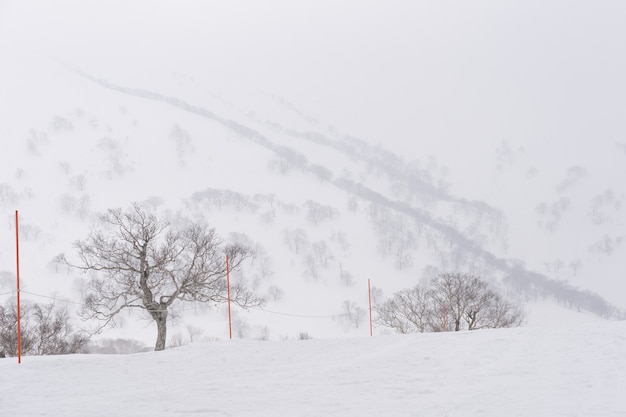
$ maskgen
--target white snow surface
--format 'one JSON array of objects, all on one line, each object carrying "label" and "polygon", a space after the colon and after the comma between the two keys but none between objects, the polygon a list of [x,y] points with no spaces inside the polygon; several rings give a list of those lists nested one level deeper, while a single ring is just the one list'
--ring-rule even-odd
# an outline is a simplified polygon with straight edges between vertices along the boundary
[{"label": "white snow surface", "polygon": [[234,340],[189,345],[164,351],[126,355],[74,355],[51,357],[25,357],[19,365],[15,358],[0,359],[0,416],[91,416],[161,416],[414,416],[623,416],[626,412],[626,399],[622,393],[626,382],[626,322],[599,321],[568,327],[533,327],[450,333],[375,336],[355,338],[267,341]]}]

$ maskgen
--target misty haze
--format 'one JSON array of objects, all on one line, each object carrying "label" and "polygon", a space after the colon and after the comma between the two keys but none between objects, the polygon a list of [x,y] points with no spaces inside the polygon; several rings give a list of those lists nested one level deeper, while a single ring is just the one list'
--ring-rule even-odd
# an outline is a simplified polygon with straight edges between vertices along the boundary
[{"label": "misty haze", "polygon": [[[0,210],[6,222],[0,237],[0,379],[0,415],[277,415],[521,415],[621,415],[626,409],[622,396],[626,323],[626,136],[624,128],[626,85],[626,5],[618,1],[576,4],[565,2],[285,1],[82,1],[0,0]],[[23,364],[17,365],[16,244],[19,239]],[[128,386],[120,369],[163,380]],[[248,379],[246,401],[231,387]]]}]

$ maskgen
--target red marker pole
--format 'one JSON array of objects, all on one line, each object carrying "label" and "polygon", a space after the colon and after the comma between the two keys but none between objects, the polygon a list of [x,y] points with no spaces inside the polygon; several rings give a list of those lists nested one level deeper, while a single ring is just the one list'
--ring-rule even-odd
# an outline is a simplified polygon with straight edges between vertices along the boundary
[{"label": "red marker pole", "polygon": [[369,308],[370,328],[370,336],[373,336],[373,331],[372,312],[372,305],[371,292],[371,288],[370,279],[368,279],[368,288]]},{"label": "red marker pole", "polygon": [[227,288],[227,298],[228,312],[229,334],[229,338],[232,339],[232,328],[231,307],[231,299],[230,288],[229,267],[229,259],[227,254],[226,259],[226,266]]},{"label": "red marker pole", "polygon": [[19,235],[18,216],[18,212],[16,209],[15,216],[16,240],[16,269],[17,291],[17,350],[18,364],[21,364],[21,320],[20,285],[20,280],[19,257]]}]

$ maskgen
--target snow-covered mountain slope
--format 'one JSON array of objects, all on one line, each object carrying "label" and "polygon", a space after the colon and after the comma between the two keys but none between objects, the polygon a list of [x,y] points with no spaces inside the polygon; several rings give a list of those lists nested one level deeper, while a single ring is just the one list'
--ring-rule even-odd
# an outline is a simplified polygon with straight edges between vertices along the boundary
[{"label": "snow-covered mountain slope", "polygon": [[[458,31],[443,39],[437,24],[415,25],[426,18],[472,25],[447,9],[401,5],[381,11],[373,4],[350,8],[322,3],[300,10],[276,0],[277,15],[245,1],[232,5],[150,4],[151,13],[117,2],[88,8],[82,2],[66,1],[54,9],[42,2],[4,4],[0,41],[4,60],[0,70],[0,207],[6,214],[6,232],[0,241],[0,301],[11,299],[14,286],[14,210],[20,210],[23,295],[37,301],[43,296],[61,298],[73,308],[80,302],[83,277],[54,263],[59,252],[71,256],[73,242],[89,233],[99,212],[141,201],[173,216],[202,217],[228,239],[244,239],[257,249],[257,256],[238,277],[269,299],[265,311],[237,312],[238,336],[254,338],[295,337],[300,331],[325,336],[364,332],[366,316],[358,324],[343,319],[350,305],[360,313],[367,308],[367,279],[371,279],[378,300],[442,270],[478,273],[523,302],[555,302],[566,309],[590,311],[604,317],[618,317],[624,308],[624,184],[624,141],[615,114],[615,95],[625,87],[613,66],[605,74],[615,84],[600,105],[607,113],[583,105],[555,106],[564,88],[518,90],[538,79],[548,87],[553,73],[530,68],[526,79],[512,69],[546,42],[525,40],[499,26],[509,13],[499,8],[493,17],[470,15],[523,47],[514,58],[495,53],[491,60],[470,60],[471,51],[484,53],[493,42],[478,32],[468,37]],[[225,337],[224,310],[207,311],[203,306],[180,306],[178,330],[188,336],[187,325],[201,326],[207,337]],[[517,6],[519,22],[534,22],[545,40],[564,39],[548,30],[550,23],[534,20],[531,6]],[[615,39],[614,16],[587,40],[593,44]],[[555,52],[553,65],[570,69],[569,62]],[[574,34],[577,25],[558,20],[558,27]],[[480,68],[496,72],[491,88]],[[440,66],[422,67],[415,62],[440,62]],[[396,64],[386,69],[380,60],[386,57]],[[463,73],[452,64],[470,62]],[[586,86],[594,78],[577,72]],[[435,51],[422,35],[434,36]],[[546,103],[543,114],[530,104]],[[38,28],[34,33],[24,30],[29,22]],[[445,83],[457,78],[456,91]],[[393,30],[372,30],[378,23]],[[422,71],[415,78],[407,68]],[[581,97],[597,96],[585,89]],[[482,100],[479,86],[489,92]],[[606,56],[594,49],[598,61]],[[590,16],[601,12],[590,6]]]},{"label": "snow-covered mountain slope", "polygon": [[0,395],[0,410],[3,415],[38,416],[108,416],[113,415],[154,416],[273,416],[279,413],[295,416],[327,415],[340,416],[526,416],[549,415],[587,416],[622,416],[626,408],[622,388],[626,382],[623,348],[626,332],[625,322],[605,322],[552,329],[534,327],[454,333],[442,333],[296,341],[226,341],[192,345],[165,351],[130,355],[80,355],[27,357],[20,366],[12,359],[0,359],[0,372],[4,378]]}]

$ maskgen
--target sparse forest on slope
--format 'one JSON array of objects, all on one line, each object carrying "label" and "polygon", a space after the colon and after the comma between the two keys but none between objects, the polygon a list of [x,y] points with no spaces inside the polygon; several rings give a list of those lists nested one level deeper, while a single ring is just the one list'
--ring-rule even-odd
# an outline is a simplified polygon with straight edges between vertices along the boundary
[{"label": "sparse forest on slope", "polygon": [[[163,102],[220,123],[247,139],[274,152],[283,175],[292,170],[311,172],[322,181],[331,183],[342,190],[372,204],[372,209],[379,212],[384,207],[391,211],[383,220],[378,215],[370,216],[380,242],[379,247],[385,255],[395,255],[394,265],[400,269],[411,263],[411,252],[415,251],[420,237],[427,240],[430,249],[441,262],[436,267],[443,271],[485,268],[493,275],[499,275],[504,282],[528,297],[550,297],[572,308],[584,309],[604,317],[621,317],[622,313],[595,293],[578,289],[565,282],[554,280],[538,272],[529,270],[514,259],[506,259],[487,249],[492,241],[498,244],[494,249],[500,252],[506,241],[504,216],[502,212],[481,201],[470,201],[450,195],[446,182],[433,176],[432,171],[409,165],[393,153],[351,137],[338,137],[334,139],[315,131],[300,132],[282,128],[277,122],[266,122],[275,132],[311,142],[325,149],[329,148],[346,155],[360,164],[385,176],[383,187],[378,192],[362,182],[351,179],[335,169],[316,163],[311,165],[306,155],[298,151],[296,142],[288,146],[275,144],[266,134],[237,121],[223,118],[215,113],[200,106],[190,104],[176,98],[145,90],[122,87],[101,79],[79,72],[83,76],[105,87],[131,95]],[[463,219],[471,225],[464,229],[458,229],[459,225],[435,217],[430,213],[445,212],[447,208],[452,208],[456,219]],[[578,168],[569,170],[569,179],[560,184],[560,191],[575,183],[584,175],[584,169]],[[387,222],[390,215],[396,215],[397,229]],[[403,190],[401,200],[399,194],[399,187]],[[430,235],[426,239],[419,234]]]}]

